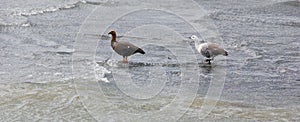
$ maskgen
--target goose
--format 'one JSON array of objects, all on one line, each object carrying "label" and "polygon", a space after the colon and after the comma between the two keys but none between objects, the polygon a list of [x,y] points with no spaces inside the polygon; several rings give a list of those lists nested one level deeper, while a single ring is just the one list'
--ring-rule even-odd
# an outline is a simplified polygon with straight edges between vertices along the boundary
[{"label": "goose", "polygon": [[127,57],[137,53],[145,54],[145,52],[140,48],[126,41],[116,41],[116,32],[114,31],[110,31],[108,34],[112,36],[111,41],[111,46],[114,51],[118,54],[122,56],[123,56],[122,62],[124,63],[128,62],[128,61]]},{"label": "goose", "polygon": [[193,35],[189,38],[191,39],[195,42],[195,46],[196,50],[200,53],[205,57],[208,58],[204,61],[207,62],[209,63],[207,64],[211,64],[211,62],[214,58],[215,57],[219,55],[221,55],[228,56],[228,52],[224,49],[218,46],[220,45],[214,43],[208,42],[203,42],[202,40],[200,44],[200,39],[195,35]]}]

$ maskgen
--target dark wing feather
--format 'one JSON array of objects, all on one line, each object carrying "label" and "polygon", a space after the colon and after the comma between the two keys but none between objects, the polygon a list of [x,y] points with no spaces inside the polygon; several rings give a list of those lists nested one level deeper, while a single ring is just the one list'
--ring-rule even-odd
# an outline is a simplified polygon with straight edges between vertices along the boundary
[{"label": "dark wing feather", "polygon": [[144,54],[145,52],[141,49],[134,45],[128,42],[124,41],[120,41],[119,43],[118,41],[118,44],[114,49],[117,53],[123,56],[129,56],[138,52]]},{"label": "dark wing feather", "polygon": [[145,52],[140,48],[139,48],[133,53],[138,53],[145,54]]}]

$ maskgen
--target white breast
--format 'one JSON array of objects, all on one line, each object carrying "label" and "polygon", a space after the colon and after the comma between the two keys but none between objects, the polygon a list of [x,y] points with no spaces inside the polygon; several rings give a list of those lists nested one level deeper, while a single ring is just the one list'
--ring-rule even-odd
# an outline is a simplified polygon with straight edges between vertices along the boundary
[{"label": "white breast", "polygon": [[198,52],[200,53],[204,50],[202,49],[207,49],[208,48],[208,44],[207,43],[197,44],[195,42],[195,46]]}]

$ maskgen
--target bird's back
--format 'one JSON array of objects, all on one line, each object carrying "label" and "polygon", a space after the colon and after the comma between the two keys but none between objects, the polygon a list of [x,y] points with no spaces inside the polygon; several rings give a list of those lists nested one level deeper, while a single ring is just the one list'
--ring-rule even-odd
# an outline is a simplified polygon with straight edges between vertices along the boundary
[{"label": "bird's back", "polygon": [[203,43],[201,44],[197,47],[196,47],[199,52],[204,56],[208,58],[217,56],[218,55],[227,55],[227,53],[224,49],[220,48],[217,44],[208,42],[207,43]]},{"label": "bird's back", "polygon": [[208,43],[208,47],[210,51],[211,49],[212,55],[216,56],[219,55],[227,55],[227,53],[224,49],[219,47],[220,46],[214,43]]},{"label": "bird's back", "polygon": [[119,55],[125,56],[129,56],[135,53],[139,48],[136,46],[126,41],[120,41],[119,43],[118,41],[114,49]]}]

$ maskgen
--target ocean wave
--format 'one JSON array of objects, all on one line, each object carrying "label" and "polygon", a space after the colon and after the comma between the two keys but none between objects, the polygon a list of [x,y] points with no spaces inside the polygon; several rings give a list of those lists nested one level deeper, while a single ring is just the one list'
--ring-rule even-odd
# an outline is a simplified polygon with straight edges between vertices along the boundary
[{"label": "ocean wave", "polygon": [[252,15],[247,16],[233,15],[229,15],[217,13],[218,14],[213,14],[210,16],[214,19],[219,20],[236,21],[243,22],[251,24],[252,23],[272,24],[277,25],[292,26],[296,27],[300,27],[300,18],[296,17],[288,16],[282,17],[274,17],[256,16],[250,16]]},{"label": "ocean wave", "polygon": [[81,5],[82,4],[100,5],[105,4],[110,2],[107,0],[87,0],[89,1],[83,0],[69,0],[71,1],[63,2],[65,3],[52,1],[51,3],[49,0],[49,4],[41,3],[37,5],[26,5],[28,4],[15,6],[12,8],[8,8],[10,7],[12,3],[5,3],[6,7],[7,5],[8,7],[0,9],[0,26],[21,26],[26,27],[31,26],[31,24],[28,20],[27,17],[30,16],[41,14],[49,13],[58,11],[62,10],[73,9]]},{"label": "ocean wave", "polygon": [[46,5],[47,6],[43,5],[46,3],[42,3],[37,5],[30,5],[24,4],[26,5],[20,5],[12,7],[11,6],[12,3],[8,3],[4,4],[8,7],[5,8],[4,6],[1,10],[0,8],[0,26],[21,26],[26,27],[31,26],[31,23],[29,22],[27,17],[29,16],[47,13],[54,12],[61,10],[71,9],[75,8],[80,5],[79,4],[83,3],[87,3],[84,1],[69,1],[65,3],[57,2],[53,2]]},{"label": "ocean wave", "polygon": [[213,19],[218,20],[233,21],[246,23],[253,24],[261,24],[278,25],[289,26],[300,27],[300,23],[299,12],[295,12],[299,10],[300,2],[298,1],[279,0],[275,0],[269,4],[264,5],[260,6],[251,7],[235,8],[230,8],[225,10],[227,11],[213,11],[209,16]]},{"label": "ocean wave", "polygon": [[28,26],[30,25],[30,23],[27,18],[27,17],[22,16],[18,16],[8,15],[15,12],[8,10],[0,10],[0,15],[3,15],[0,18],[0,26],[11,26],[15,25]]},{"label": "ocean wave", "polygon": [[35,8],[27,11],[23,11],[15,13],[15,15],[28,16],[40,14],[53,12],[61,10],[72,9],[78,6],[79,6],[80,3],[82,3],[82,1],[77,1],[79,2],[72,3],[61,5],[55,6],[51,6],[44,8]]},{"label": "ocean wave", "polygon": [[26,10],[18,10],[14,12],[14,15],[18,15],[27,16],[41,14],[46,13],[53,12],[61,10],[72,9],[77,7],[81,4],[85,4],[100,5],[107,3],[108,3],[108,0],[90,0],[86,1],[86,0],[72,1],[68,2],[62,4],[49,6],[43,7],[34,7],[30,9]]}]

